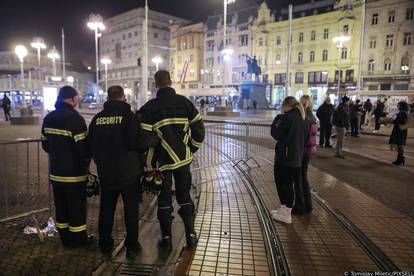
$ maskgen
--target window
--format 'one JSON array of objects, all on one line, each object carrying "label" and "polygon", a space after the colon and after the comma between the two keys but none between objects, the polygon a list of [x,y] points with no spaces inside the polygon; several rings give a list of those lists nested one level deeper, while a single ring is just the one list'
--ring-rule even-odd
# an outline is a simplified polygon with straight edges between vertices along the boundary
[{"label": "window", "polygon": [[344,34],[348,34],[349,28],[349,26],[348,25],[344,25],[343,28],[343,32]]},{"label": "window", "polygon": [[156,39],[158,38],[158,33],[153,33],[153,38]]},{"label": "window", "polygon": [[191,35],[190,39],[190,43],[189,48],[192,49],[193,49],[195,45],[194,44],[195,40],[194,42],[194,35]]},{"label": "window", "polygon": [[134,36],[138,36],[138,31],[135,31],[134,34]]},{"label": "window", "polygon": [[212,67],[214,64],[214,59],[212,58],[207,58],[206,61],[207,66]]},{"label": "window", "polygon": [[312,31],[311,34],[311,41],[314,41],[316,38],[316,31]]},{"label": "window", "polygon": [[395,22],[395,11],[390,11],[388,14],[388,23],[392,23]]},{"label": "window", "polygon": [[344,46],[341,50],[341,59],[347,59],[347,48],[345,47]]},{"label": "window", "polygon": [[281,62],[280,58],[280,54],[277,54],[276,57],[276,63],[278,66]]},{"label": "window", "polygon": [[282,37],[278,36],[276,38],[276,45],[280,45],[281,43],[281,38]]},{"label": "window", "polygon": [[393,45],[393,36],[394,38],[393,34],[388,34],[390,35],[386,35],[386,45],[384,46],[388,47],[392,47]]},{"label": "window", "polygon": [[258,46],[263,46],[263,38],[259,38],[258,44],[260,45]]},{"label": "window", "polygon": [[311,50],[309,58],[310,62],[314,62],[315,60],[315,53],[316,52],[312,51]]},{"label": "window", "polygon": [[303,61],[303,56],[302,52],[299,52],[298,55],[298,63],[302,63]]},{"label": "window", "polygon": [[343,72],[344,71],[340,70],[341,71],[335,70],[335,74],[334,81],[337,82],[338,82],[339,78],[340,76],[342,81],[342,78]]},{"label": "window", "polygon": [[[311,84],[317,84],[325,82],[323,81],[323,77],[322,77],[323,75],[321,71],[318,71],[314,72],[309,72],[308,75],[308,83]],[[326,80],[325,81],[326,83]]]},{"label": "window", "polygon": [[404,33],[403,45],[411,45],[412,35],[411,31],[410,33]]},{"label": "window", "polygon": [[240,46],[247,46],[248,44],[248,36],[247,34],[245,35],[240,35],[239,38]]},{"label": "window", "polygon": [[348,82],[353,82],[354,78],[354,70],[346,70],[345,81]]},{"label": "window", "polygon": [[380,84],[380,90],[391,90],[391,84],[389,83],[385,83],[387,84]]},{"label": "window", "polygon": [[384,62],[384,71],[387,72],[391,71],[391,60],[388,58],[386,58]]},{"label": "window", "polygon": [[374,13],[372,16],[372,25],[377,25],[378,23],[378,13]]},{"label": "window", "polygon": [[376,37],[370,37],[369,44],[369,48],[374,49],[376,48]]},{"label": "window", "polygon": [[413,20],[414,16],[414,8],[407,8],[406,13],[406,20]]},{"label": "window", "polygon": [[296,72],[295,75],[295,82],[296,84],[300,84],[304,82],[304,73],[302,72]]},{"label": "window", "polygon": [[375,69],[375,61],[374,59],[370,59],[368,63],[368,70],[369,72],[373,72]]},{"label": "window", "polygon": [[131,38],[132,37],[132,33],[128,33],[128,38]]},{"label": "window", "polygon": [[303,32],[300,32],[299,35],[299,42],[303,42]]},{"label": "window", "polygon": [[328,50],[324,49],[326,50],[323,50],[322,60],[325,61],[329,60],[328,59]]},{"label": "window", "polygon": [[205,50],[209,51],[213,51],[214,49],[214,40],[208,40],[206,43],[206,47],[207,49]]},{"label": "window", "polygon": [[329,39],[329,29],[324,29],[324,36],[323,34],[324,39]]},{"label": "window", "polygon": [[275,85],[284,85],[286,80],[286,74],[275,74],[274,77],[274,81]]}]

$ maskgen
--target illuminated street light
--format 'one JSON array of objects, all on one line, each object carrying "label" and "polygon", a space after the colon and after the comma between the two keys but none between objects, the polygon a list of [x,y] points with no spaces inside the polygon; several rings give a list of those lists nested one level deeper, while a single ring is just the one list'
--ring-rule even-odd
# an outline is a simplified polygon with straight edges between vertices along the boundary
[{"label": "illuminated street light", "polygon": [[158,71],[159,65],[159,64],[163,62],[162,61],[161,57],[157,56],[152,58],[152,62],[156,65],[156,71]]},{"label": "illuminated street light", "polygon": [[48,55],[47,53],[48,58],[52,59],[53,69],[53,75],[56,76],[56,60],[61,58],[60,57],[60,56],[58,52],[55,47],[54,45],[53,48],[49,51]]},{"label": "illuminated street light", "polygon": [[96,65],[96,83],[97,87],[95,93],[96,91],[96,101],[99,102],[98,92],[99,88],[99,66],[98,45],[98,38],[102,35],[98,32],[105,30],[105,26],[103,23],[103,17],[98,14],[90,14],[89,16],[89,20],[87,24],[88,28],[89,28],[94,31],[95,37],[95,45]]},{"label": "illuminated street light", "polygon": [[405,64],[401,66],[401,70],[405,73],[407,73],[409,71],[410,67],[407,65]]},{"label": "illuminated street light", "polygon": [[108,65],[111,64],[112,61],[111,60],[109,57],[104,57],[101,59],[101,63],[103,63],[105,67],[105,90],[107,93],[108,85]]},{"label": "illuminated street light", "polygon": [[222,52],[224,60],[228,62],[229,61],[231,60],[231,56],[234,52],[234,50],[230,48],[225,48],[227,49],[223,49]]},{"label": "illuminated street light", "polygon": [[73,85],[74,79],[74,77],[73,76],[69,76],[66,78],[66,82],[71,83],[69,84]]},{"label": "illuminated street light", "polygon": [[26,108],[25,90],[24,75],[24,58],[27,56],[28,52],[25,46],[21,45],[17,45],[15,49],[15,52],[18,57],[20,62],[21,76],[21,88],[23,95],[23,107]]},{"label": "illuminated street light", "polygon": [[38,61],[38,65],[40,68],[41,58],[41,50],[44,49],[42,50],[46,49],[46,45],[43,38],[39,37],[34,37],[32,43],[31,42],[31,47],[35,48],[37,51]]}]

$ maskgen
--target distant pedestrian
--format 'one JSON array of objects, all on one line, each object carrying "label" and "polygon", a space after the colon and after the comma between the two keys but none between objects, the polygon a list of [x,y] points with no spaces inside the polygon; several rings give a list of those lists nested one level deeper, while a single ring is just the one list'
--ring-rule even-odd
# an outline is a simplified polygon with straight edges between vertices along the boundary
[{"label": "distant pedestrian", "polygon": [[351,131],[351,137],[359,137],[359,130],[360,126],[359,124],[362,113],[362,108],[360,104],[360,100],[359,99],[354,102],[356,103],[351,103],[349,106],[350,115]]},{"label": "distant pedestrian", "polygon": [[389,103],[387,98],[385,98],[383,104],[384,108],[383,109],[383,117],[387,117],[390,113],[390,108]]},{"label": "distant pedestrian", "polygon": [[4,113],[6,122],[7,120],[8,122],[11,118],[10,113],[11,102],[9,98],[8,98],[6,94],[5,93],[2,101],[2,106]]},{"label": "distant pedestrian", "polygon": [[380,120],[384,115],[384,104],[379,100],[378,99],[374,110],[375,122],[375,127],[373,132],[376,133],[380,130]]},{"label": "distant pedestrian", "polygon": [[257,108],[257,102],[255,98],[253,101],[253,109],[256,110]]},{"label": "distant pedestrian", "polygon": [[[277,189],[281,205],[279,209],[272,211],[272,216],[275,220],[290,224],[291,222],[291,213],[295,198],[294,183],[300,184],[301,178],[301,166],[303,157],[306,133],[305,113],[301,104],[292,96],[285,98],[282,104],[282,110],[283,114],[276,116],[271,127],[271,135],[277,142],[275,149],[275,155],[274,172]],[[303,197],[303,194],[296,195]]]},{"label": "distant pedestrian", "polygon": [[342,153],[343,142],[345,135],[346,129],[350,128],[349,127],[349,120],[348,109],[349,101],[350,99],[346,96],[342,97],[342,101],[338,106],[333,114],[333,123],[335,127],[337,134],[336,149],[336,153],[335,157],[341,158],[345,158]]},{"label": "distant pedestrian", "polygon": [[87,235],[86,214],[87,216],[86,183],[88,178],[90,158],[87,142],[87,129],[85,121],[81,115],[74,109],[79,101],[78,93],[72,86],[65,86],[60,89],[58,97],[55,105],[56,109],[48,114],[44,119],[41,132],[42,134],[42,148],[49,154],[49,178],[53,188],[53,193],[55,205],[56,219],[56,224],[62,244],[66,247],[75,247],[88,245],[95,241],[93,237]]},{"label": "distant pedestrian", "polygon": [[367,99],[364,104],[363,107],[363,117],[361,121],[361,126],[362,124],[367,125],[371,124],[370,123],[371,118],[372,114],[372,107],[373,107],[371,102],[370,99]]},{"label": "distant pedestrian", "polygon": [[335,109],[331,103],[331,99],[327,96],[324,102],[318,109],[316,114],[319,120],[320,124],[320,133],[319,144],[322,148],[324,146],[328,148],[331,148],[330,140],[332,129],[332,123],[331,121],[332,115]]},{"label": "distant pedestrian", "polygon": [[205,101],[203,97],[200,101],[200,110],[203,114],[204,113],[205,105]]},{"label": "distant pedestrian", "polygon": [[[301,181],[297,183],[295,181],[295,203],[291,213],[296,214],[304,214],[312,212],[313,209],[312,204],[310,187],[307,174],[308,174],[308,168],[310,159],[316,152],[316,137],[318,130],[318,126],[315,118],[312,111],[312,103],[311,99],[309,95],[305,95],[301,97],[300,102],[304,109],[305,113],[306,132],[307,136],[305,140],[304,151],[301,167]],[[304,196],[299,196],[300,193]]]},{"label": "distant pedestrian", "polygon": [[406,123],[409,117],[408,115],[409,107],[407,102],[403,101],[398,103],[398,108],[399,112],[396,117],[393,121],[393,127],[391,135],[390,134],[389,144],[397,146],[398,154],[397,159],[392,163],[395,165],[405,165],[404,148],[405,143],[406,145],[407,135],[407,129],[401,129],[400,126]]}]

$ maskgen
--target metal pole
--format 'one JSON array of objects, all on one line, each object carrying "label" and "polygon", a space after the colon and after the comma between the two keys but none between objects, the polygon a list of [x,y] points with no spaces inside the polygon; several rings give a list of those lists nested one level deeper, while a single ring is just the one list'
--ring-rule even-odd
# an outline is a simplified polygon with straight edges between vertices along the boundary
[{"label": "metal pole", "polygon": [[292,23],[292,14],[293,6],[291,5],[289,5],[289,21],[287,45],[286,67],[285,89],[285,97],[289,95],[290,77],[290,69],[291,49],[291,43]]},{"label": "metal pole", "polygon": [[55,58],[52,59],[53,69],[53,73],[55,77],[56,75],[56,70],[57,72],[56,67],[56,65]]},{"label": "metal pole", "polygon": [[364,38],[365,20],[366,4],[366,0],[362,0],[361,20],[360,37],[359,59],[358,68],[358,76],[357,93],[357,97],[359,97],[362,85],[362,60],[363,50]]},{"label": "metal pole", "polygon": [[107,93],[108,85],[108,74],[107,69],[108,65],[109,64],[105,63],[105,90]]},{"label": "metal pole", "polygon": [[20,65],[21,73],[21,89],[23,97],[23,108],[26,108],[25,91],[24,74],[24,67],[23,63],[24,63],[22,59],[20,63],[21,67]]},{"label": "metal pole", "polygon": [[145,2],[145,6],[144,11],[145,15],[143,27],[143,54],[141,72],[141,76],[142,80],[141,87],[142,88],[139,94],[139,101],[138,106],[142,106],[147,100],[148,84],[148,1],[146,0]]},{"label": "metal pole", "polygon": [[[223,51],[226,47],[227,29],[227,0],[223,0],[224,6],[223,26]],[[222,97],[221,106],[225,106],[226,82],[226,66],[224,58],[224,55],[222,55],[223,67],[223,74],[222,79],[223,77],[222,83],[223,81],[223,90]]]},{"label": "metal pole", "polygon": [[96,64],[96,102],[98,103],[100,102],[99,95],[99,65],[98,48],[98,29],[95,25],[95,30],[94,28],[95,34],[95,46]]},{"label": "metal pole", "polygon": [[37,47],[38,62],[38,66],[40,67],[41,59],[40,51],[40,47]]},{"label": "metal pole", "polygon": [[65,59],[65,41],[64,30],[62,27],[62,72],[65,83],[66,81],[66,76]]},{"label": "metal pole", "polygon": [[[340,103],[340,98],[339,100],[340,94],[340,89],[341,77],[342,73],[339,65],[340,60],[340,56],[342,47],[339,47],[338,50],[338,86],[337,91],[338,103]],[[342,46],[342,45],[343,44],[339,45]]]}]

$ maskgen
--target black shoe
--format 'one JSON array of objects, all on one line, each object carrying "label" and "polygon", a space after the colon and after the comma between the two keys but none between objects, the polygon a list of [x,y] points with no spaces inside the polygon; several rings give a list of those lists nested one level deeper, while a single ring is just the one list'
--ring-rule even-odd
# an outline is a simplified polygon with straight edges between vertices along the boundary
[{"label": "black shoe", "polygon": [[393,162],[392,163],[392,164],[400,166],[398,165],[405,165],[405,157],[403,156],[399,156],[396,158],[398,159]]},{"label": "black shoe", "polygon": [[326,147],[324,148],[332,148],[333,146],[329,144],[324,146]]},{"label": "black shoe", "polygon": [[78,245],[83,246],[90,246],[94,244],[95,244],[96,240],[94,236],[92,235],[87,235],[87,238]]},{"label": "black shoe", "polygon": [[302,215],[306,214],[306,210],[305,212],[304,208],[297,208],[293,207],[291,212],[292,212],[293,215]]},{"label": "black shoe", "polygon": [[170,252],[172,249],[172,241],[171,236],[167,236],[165,237],[161,237],[158,242],[158,247],[161,249],[166,252]]},{"label": "black shoe", "polygon": [[187,247],[191,249],[192,248],[198,243],[198,238],[196,234],[197,233],[192,233],[186,236]]},{"label": "black shoe", "polygon": [[126,258],[130,260],[134,260],[137,256],[139,253],[141,249],[141,247],[135,248],[131,248],[127,247],[126,256]]}]

